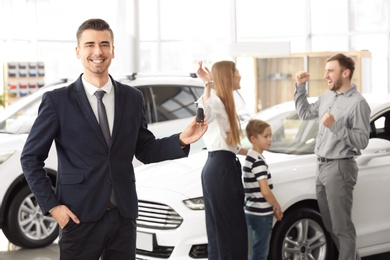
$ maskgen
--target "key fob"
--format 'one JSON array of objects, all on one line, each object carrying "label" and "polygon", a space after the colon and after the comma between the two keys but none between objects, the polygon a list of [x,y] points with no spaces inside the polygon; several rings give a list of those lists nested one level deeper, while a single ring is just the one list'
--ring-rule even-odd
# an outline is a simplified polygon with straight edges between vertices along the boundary
[{"label": "key fob", "polygon": [[196,120],[199,124],[200,123],[204,122],[204,112],[203,108],[199,107],[197,109]]}]

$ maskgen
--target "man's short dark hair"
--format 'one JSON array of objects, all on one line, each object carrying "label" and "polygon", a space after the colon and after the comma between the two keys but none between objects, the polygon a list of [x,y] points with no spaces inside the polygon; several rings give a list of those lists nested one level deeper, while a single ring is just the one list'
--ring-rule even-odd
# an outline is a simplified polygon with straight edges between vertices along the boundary
[{"label": "man's short dark hair", "polygon": [[108,30],[110,33],[113,41],[114,39],[114,35],[112,30],[107,22],[101,19],[89,19],[82,23],[78,29],[76,35],[78,45],[82,33],[86,30],[90,29],[100,31]]},{"label": "man's short dark hair", "polygon": [[351,80],[354,73],[355,67],[355,61],[350,57],[340,53],[332,56],[327,59],[326,62],[333,61],[338,61],[340,66],[344,69],[349,69],[350,71],[349,79]]}]

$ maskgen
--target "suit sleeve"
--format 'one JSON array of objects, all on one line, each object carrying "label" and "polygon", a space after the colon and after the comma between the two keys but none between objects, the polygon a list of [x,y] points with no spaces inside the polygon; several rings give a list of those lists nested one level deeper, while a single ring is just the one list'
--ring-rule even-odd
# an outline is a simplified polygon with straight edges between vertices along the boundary
[{"label": "suit sleeve", "polygon": [[48,93],[44,93],[41,104],[38,112],[38,116],[33,125],[22,152],[21,159],[21,164],[25,177],[30,188],[36,198],[44,213],[48,215],[48,211],[59,204],[56,198],[54,190],[53,190],[51,181],[47,174],[46,170],[44,168],[45,164],[44,162],[47,158],[54,139],[58,130],[58,123],[55,109]]},{"label": "suit sleeve", "polygon": [[171,136],[163,138],[156,138],[152,132],[148,129],[147,124],[144,107],[144,100],[142,95],[143,94],[139,92],[140,113],[142,114],[142,118],[138,134],[138,138],[136,142],[136,152],[135,154],[136,158],[145,164],[153,163],[168,160],[176,159],[188,156],[190,149],[190,145],[188,145],[182,149],[179,142],[179,133],[173,134]]}]

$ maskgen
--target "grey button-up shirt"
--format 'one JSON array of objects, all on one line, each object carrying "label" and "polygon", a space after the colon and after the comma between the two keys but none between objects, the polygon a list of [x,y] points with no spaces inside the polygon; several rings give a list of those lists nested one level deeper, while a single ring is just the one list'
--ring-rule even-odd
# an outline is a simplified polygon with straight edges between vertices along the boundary
[{"label": "grey button-up shirt", "polygon": [[[338,94],[334,91],[328,91],[319,97],[315,103],[309,104],[307,97],[306,84],[298,84],[294,96],[296,109],[300,118],[304,120],[314,119],[318,117],[320,119],[318,135],[316,139],[315,153],[317,156],[324,157],[329,159],[344,158],[352,157],[361,154],[360,150],[365,148],[368,144],[370,129],[370,116],[371,110],[366,100],[357,90],[355,84],[349,89],[342,93]],[[335,122],[331,128],[325,127],[321,122],[322,116],[328,112],[334,116]]]}]

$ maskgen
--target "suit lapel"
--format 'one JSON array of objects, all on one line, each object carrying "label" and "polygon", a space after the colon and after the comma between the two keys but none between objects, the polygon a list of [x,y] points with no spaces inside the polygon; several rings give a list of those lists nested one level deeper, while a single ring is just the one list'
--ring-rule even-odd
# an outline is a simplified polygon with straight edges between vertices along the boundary
[{"label": "suit lapel", "polygon": [[105,140],[99,124],[87,98],[84,88],[82,83],[81,76],[80,76],[75,83],[73,89],[73,95],[80,107],[86,119],[89,123],[103,144],[108,148],[107,144]]},{"label": "suit lapel", "polygon": [[110,75],[111,81],[112,81],[115,93],[115,98],[114,121],[112,133],[112,143],[113,143],[119,129],[122,118],[125,101],[125,91],[123,90],[123,86],[119,85],[115,80],[113,80]]}]

